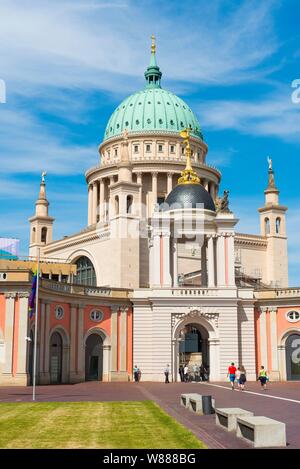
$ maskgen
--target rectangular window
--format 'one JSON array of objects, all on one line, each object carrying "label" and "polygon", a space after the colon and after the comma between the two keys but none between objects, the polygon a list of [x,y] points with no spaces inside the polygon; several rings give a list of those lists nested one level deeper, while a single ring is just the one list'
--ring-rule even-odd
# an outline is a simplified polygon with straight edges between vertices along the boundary
[{"label": "rectangular window", "polygon": [[138,149],[139,149],[138,145],[134,145],[134,152],[137,153],[138,153]]},{"label": "rectangular window", "polygon": [[118,154],[118,151],[116,147],[115,149],[115,156],[119,155]]},{"label": "rectangular window", "polygon": [[146,144],[146,152],[151,152],[151,145],[150,144]]},{"label": "rectangular window", "polygon": [[185,150],[183,146],[181,149],[182,156],[183,155],[184,155]]},{"label": "rectangular window", "polygon": [[158,152],[163,152],[163,146],[164,145],[160,144],[158,146]]},{"label": "rectangular window", "polygon": [[173,153],[175,152],[175,147],[176,146],[172,145],[170,147],[170,152]]}]

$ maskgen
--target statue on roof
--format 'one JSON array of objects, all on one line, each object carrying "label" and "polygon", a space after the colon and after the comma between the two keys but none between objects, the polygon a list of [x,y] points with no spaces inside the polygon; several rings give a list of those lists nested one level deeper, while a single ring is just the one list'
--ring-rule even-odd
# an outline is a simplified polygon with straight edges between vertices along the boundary
[{"label": "statue on roof", "polygon": [[229,213],[231,212],[229,209],[229,202],[228,198],[229,192],[228,190],[224,190],[223,197],[217,197],[215,204],[216,206],[216,211],[219,212],[225,212]]},{"label": "statue on roof", "polygon": [[47,172],[46,171],[42,171],[41,175],[42,181],[42,183],[45,183],[45,177],[47,174]]},{"label": "statue on roof", "polygon": [[272,171],[273,167],[272,169],[272,160],[268,155],[267,159],[269,167],[269,171]]}]

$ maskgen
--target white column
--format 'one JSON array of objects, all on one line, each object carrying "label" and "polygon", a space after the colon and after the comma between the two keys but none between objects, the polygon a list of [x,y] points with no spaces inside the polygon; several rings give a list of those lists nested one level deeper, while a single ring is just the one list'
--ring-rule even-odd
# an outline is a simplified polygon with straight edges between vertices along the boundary
[{"label": "white column", "polygon": [[27,343],[25,338],[28,336],[28,303],[29,293],[18,294],[19,298],[20,304],[19,327],[18,340],[18,356],[17,373],[24,374],[25,376],[27,369],[26,371],[27,347]]},{"label": "white column", "polygon": [[169,194],[172,190],[172,185],[173,173],[167,173],[167,194]]},{"label": "white column", "polygon": [[77,305],[73,304],[71,304],[70,311],[70,363],[70,379],[71,383],[75,381],[74,380],[76,373],[76,329],[77,309]]},{"label": "white column", "polygon": [[139,214],[141,218],[143,216],[142,203],[142,173],[137,173],[137,185],[138,183],[141,187],[139,189]]},{"label": "white column", "polygon": [[173,240],[173,287],[178,287],[178,254],[177,250],[178,249],[177,242],[177,241],[174,237]]},{"label": "white column", "polygon": [[4,336],[5,342],[5,359],[4,372],[12,374],[12,367],[13,345],[13,339],[14,321],[15,301],[16,293],[5,293],[6,303],[5,326]]},{"label": "white column", "polygon": [[80,304],[78,306],[78,352],[77,354],[78,358],[77,369],[78,379],[82,381],[86,380],[85,379],[85,354],[84,333],[84,306]]},{"label": "white column", "polygon": [[120,371],[126,372],[127,368],[127,313],[128,309],[126,306],[125,308],[121,308],[120,329]]},{"label": "white column", "polygon": [[206,249],[206,236],[204,236],[203,244],[201,247],[201,286],[207,286],[208,281],[207,278],[207,268]]},{"label": "white column", "polygon": [[152,200],[153,204],[152,207],[152,211],[153,211],[155,206],[157,202],[157,177],[158,173],[156,172],[152,172]]},{"label": "white column", "polygon": [[93,185],[89,184],[88,189],[88,225],[91,225],[92,223],[93,205],[93,193],[92,186]]},{"label": "white column", "polygon": [[50,382],[50,374],[49,376],[50,368],[50,349],[49,351],[50,343],[50,336],[49,338],[50,332],[50,303],[46,303],[45,306],[45,334],[44,353],[45,357],[44,362],[44,377],[45,381]]},{"label": "white column", "polygon": [[[39,317],[40,323],[40,346],[39,367],[39,374],[43,375],[44,369],[44,360],[45,346],[44,342],[45,332],[45,303],[41,302],[41,313]],[[43,378],[41,375],[40,379],[40,383],[41,382]]]},{"label": "white column", "polygon": [[97,220],[97,186],[97,182],[94,182],[93,185],[93,204],[92,223],[95,224]]},{"label": "white column", "polygon": [[102,378],[104,382],[108,382],[110,380],[110,376],[111,350],[111,346],[109,345],[103,345],[103,378]]},{"label": "white column", "polygon": [[117,372],[118,355],[117,343],[118,345],[118,318],[119,306],[112,306],[111,309],[111,372]]},{"label": "white column", "polygon": [[235,286],[235,268],[234,263],[235,265],[234,258],[234,236],[233,234],[227,237],[227,257],[228,267],[227,265],[228,271],[228,286]]},{"label": "white column", "polygon": [[220,234],[217,238],[217,285],[220,286],[225,286],[225,253],[224,236]]},{"label": "white column", "polygon": [[163,260],[163,286],[166,287],[171,287],[172,284],[170,272],[170,232],[163,232],[162,234],[163,244],[162,242],[163,250],[163,257],[162,262]]},{"label": "white column", "polygon": [[104,181],[102,177],[100,180],[100,186],[99,203],[99,221],[103,221],[104,219],[104,214],[105,216],[104,209],[105,211],[104,202]]},{"label": "white column", "polygon": [[152,273],[153,285],[158,286],[160,285],[160,235],[158,232],[154,233],[153,234],[153,258],[152,256],[153,262],[152,267],[153,271]]},{"label": "white column", "polygon": [[219,351],[220,343],[219,339],[211,338],[208,339],[209,345],[209,359],[210,367],[209,380],[212,381],[219,381],[220,379],[220,370],[219,355]]},{"label": "white column", "polygon": [[267,346],[267,329],[266,314],[267,308],[265,307],[261,307],[260,310],[261,310],[260,319],[260,340],[261,360],[261,365],[263,365],[267,371],[268,367],[268,363]]},{"label": "white column", "polygon": [[270,312],[270,331],[271,349],[272,371],[278,371],[279,369],[278,359],[277,332],[277,308],[273,307],[274,308],[269,308]]},{"label": "white column", "polygon": [[214,249],[214,238],[211,236],[209,236],[208,241],[208,287],[215,287],[215,268]]}]

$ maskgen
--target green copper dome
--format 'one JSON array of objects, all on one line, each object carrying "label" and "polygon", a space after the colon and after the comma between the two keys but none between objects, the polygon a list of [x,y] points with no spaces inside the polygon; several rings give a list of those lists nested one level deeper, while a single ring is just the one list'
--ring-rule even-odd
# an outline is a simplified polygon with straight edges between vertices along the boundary
[{"label": "green copper dome", "polygon": [[152,45],[152,51],[150,64],[145,73],[146,83],[145,89],[135,93],[124,100],[111,115],[105,130],[104,140],[120,135],[125,129],[129,132],[151,133],[157,131],[178,133],[182,130],[189,127],[191,128],[191,135],[203,139],[199,123],[196,117],[188,105],[181,99],[174,94],[161,88],[160,82],[161,74],[160,70],[156,63],[155,54],[155,50]]}]

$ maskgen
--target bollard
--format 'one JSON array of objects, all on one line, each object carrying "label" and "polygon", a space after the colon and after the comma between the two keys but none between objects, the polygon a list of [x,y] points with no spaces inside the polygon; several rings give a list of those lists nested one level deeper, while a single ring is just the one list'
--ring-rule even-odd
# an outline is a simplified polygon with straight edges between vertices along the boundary
[{"label": "bollard", "polygon": [[202,406],[203,414],[206,415],[213,414],[214,412],[214,410],[212,406],[212,397],[210,396],[202,396]]}]

